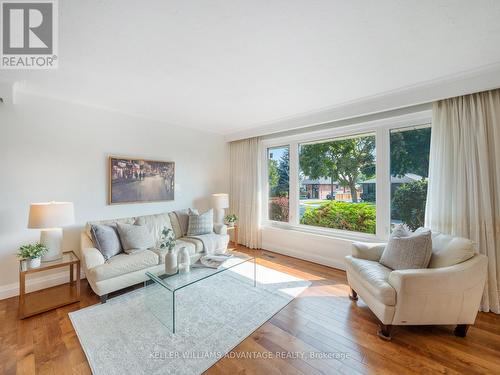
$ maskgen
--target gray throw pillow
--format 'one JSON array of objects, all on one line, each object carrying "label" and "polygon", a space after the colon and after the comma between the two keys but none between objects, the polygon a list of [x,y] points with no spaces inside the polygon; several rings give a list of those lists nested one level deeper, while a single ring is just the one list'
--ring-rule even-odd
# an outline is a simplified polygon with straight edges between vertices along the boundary
[{"label": "gray throw pillow", "polygon": [[403,236],[391,235],[387,245],[383,252],[379,262],[383,265],[394,270],[413,269],[423,269],[428,267],[432,253],[432,239],[430,230],[422,230],[415,233],[411,233],[407,236]]},{"label": "gray throw pillow", "polygon": [[[174,212],[177,218],[181,235],[179,237],[185,236],[186,235],[188,231],[189,221],[189,216],[192,215],[197,215],[199,214],[198,210],[189,208],[191,209],[178,210]],[[174,232],[175,230],[177,228],[174,228]]]},{"label": "gray throw pillow", "polygon": [[211,233],[213,232],[213,209],[211,209],[206,212],[202,214],[189,214],[189,223],[187,233],[188,236],[193,236]]},{"label": "gray throw pillow", "polygon": [[129,254],[135,252],[139,250],[144,250],[155,247],[154,240],[152,235],[146,226],[136,225],[117,223],[118,232],[122,245],[124,251]]},{"label": "gray throw pillow", "polygon": [[112,257],[122,252],[122,248],[119,237],[117,232],[117,228],[115,224],[108,225],[104,225],[92,224],[90,229],[92,240],[95,246],[102,254],[105,260],[107,260]]}]

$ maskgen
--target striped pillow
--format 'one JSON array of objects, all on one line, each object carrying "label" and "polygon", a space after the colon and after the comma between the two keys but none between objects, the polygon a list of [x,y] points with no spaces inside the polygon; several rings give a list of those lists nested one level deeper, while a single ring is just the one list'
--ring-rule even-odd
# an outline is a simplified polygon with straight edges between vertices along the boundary
[{"label": "striped pillow", "polygon": [[189,215],[189,221],[187,233],[188,236],[193,236],[211,233],[213,232],[213,209],[211,209],[206,212],[202,214],[196,214],[192,212]]}]

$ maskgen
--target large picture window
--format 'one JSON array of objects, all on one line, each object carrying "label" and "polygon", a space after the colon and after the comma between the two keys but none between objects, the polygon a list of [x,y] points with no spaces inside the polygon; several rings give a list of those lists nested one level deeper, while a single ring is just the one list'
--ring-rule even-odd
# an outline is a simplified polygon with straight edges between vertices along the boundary
[{"label": "large picture window", "polygon": [[390,133],[391,177],[391,224],[404,223],[413,230],[424,225],[427,192],[431,128],[427,126],[412,128],[393,129]]},{"label": "large picture window", "polygon": [[268,182],[269,189],[268,194],[268,216],[271,221],[289,222],[289,173],[290,169],[289,162],[289,146],[283,146],[281,147],[275,147],[267,149],[267,160]]},{"label": "large picture window", "polygon": [[371,134],[302,144],[299,145],[299,215],[301,224],[366,233],[375,234],[376,226],[376,191],[375,172],[376,152],[375,135]]},{"label": "large picture window", "polygon": [[394,224],[403,223],[413,230],[424,225],[431,130],[431,114],[429,110],[395,117],[328,129],[324,126],[313,132],[266,139],[262,141],[265,151],[262,155],[265,173],[263,195],[266,202],[263,206],[263,222],[272,225],[277,222],[288,223],[282,227],[364,241],[386,241]]}]

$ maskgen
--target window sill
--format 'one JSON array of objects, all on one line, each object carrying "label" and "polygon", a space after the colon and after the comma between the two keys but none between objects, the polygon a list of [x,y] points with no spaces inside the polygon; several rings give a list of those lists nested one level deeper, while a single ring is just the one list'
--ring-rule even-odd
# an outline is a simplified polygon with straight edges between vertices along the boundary
[{"label": "window sill", "polygon": [[386,240],[379,238],[373,234],[367,234],[356,232],[352,232],[341,230],[316,227],[298,224],[297,225],[285,223],[269,221],[262,224],[262,228],[278,229],[282,230],[293,231],[309,234],[318,235],[344,240],[366,242],[386,242]]}]

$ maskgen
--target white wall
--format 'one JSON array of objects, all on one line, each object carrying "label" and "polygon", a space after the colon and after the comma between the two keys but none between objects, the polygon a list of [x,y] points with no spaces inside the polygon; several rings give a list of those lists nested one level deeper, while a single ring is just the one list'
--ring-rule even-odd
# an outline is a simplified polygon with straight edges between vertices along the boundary
[{"label": "white wall", "polygon": [[[216,192],[226,192],[228,188],[227,174],[228,148],[222,136],[184,128],[170,126],[153,121],[80,105],[19,93],[17,105],[0,104],[0,299],[18,293],[18,264],[15,254],[19,245],[39,240],[39,231],[26,228],[30,203],[53,200],[74,202],[77,225],[66,230],[63,247],[67,249],[77,249],[79,242],[79,232],[82,225],[88,220],[131,216],[169,211],[173,209],[195,206],[203,209],[209,206],[209,194]],[[176,185],[175,200],[171,202],[107,206],[107,158],[108,154],[172,161],[176,163]]]},{"label": "white wall", "polygon": [[262,248],[286,255],[298,258],[340,269],[345,270],[344,257],[351,254],[351,245],[353,241],[348,239],[338,238],[325,235],[303,232],[296,230],[265,226],[262,229]]}]

